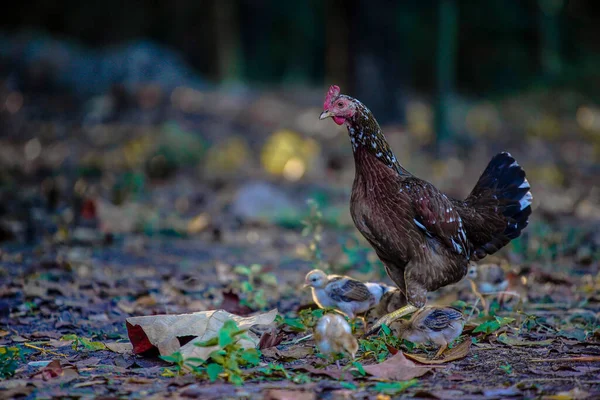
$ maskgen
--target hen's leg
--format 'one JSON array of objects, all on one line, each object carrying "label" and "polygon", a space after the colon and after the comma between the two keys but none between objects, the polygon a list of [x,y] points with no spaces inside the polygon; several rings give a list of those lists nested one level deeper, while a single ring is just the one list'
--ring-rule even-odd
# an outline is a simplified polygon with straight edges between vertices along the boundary
[{"label": "hen's leg", "polygon": [[424,306],[426,302],[427,291],[423,285],[419,283],[419,279],[420,275],[414,273],[414,268],[407,267],[401,280],[398,276],[400,271],[392,276],[394,271],[386,267],[388,273],[393,280],[398,284],[398,281],[405,283],[405,287],[400,287],[404,292],[406,296],[408,304],[407,305],[380,318],[365,335],[366,336],[373,334],[384,324],[389,326],[392,322],[396,321],[405,316],[413,313]]}]

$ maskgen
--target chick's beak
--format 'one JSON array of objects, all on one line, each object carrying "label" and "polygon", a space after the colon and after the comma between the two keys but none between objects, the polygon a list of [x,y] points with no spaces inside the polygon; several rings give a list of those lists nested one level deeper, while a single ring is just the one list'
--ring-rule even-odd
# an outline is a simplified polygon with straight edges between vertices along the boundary
[{"label": "chick's beak", "polygon": [[321,120],[325,119],[329,117],[333,117],[333,114],[328,110],[324,110],[320,115],[319,119]]},{"label": "chick's beak", "polygon": [[307,289],[306,288],[310,287],[309,283],[305,282],[302,287],[303,289]]}]

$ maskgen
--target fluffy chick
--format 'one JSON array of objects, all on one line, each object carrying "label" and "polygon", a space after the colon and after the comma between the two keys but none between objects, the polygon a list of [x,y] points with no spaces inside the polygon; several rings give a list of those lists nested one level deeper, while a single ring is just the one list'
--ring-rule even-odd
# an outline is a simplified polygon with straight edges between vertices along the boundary
[{"label": "fluffy chick", "polygon": [[358,342],[351,332],[351,328],[347,321],[340,315],[331,313],[323,316],[317,323],[314,330],[314,340],[321,353],[325,354],[346,353],[354,359],[355,355],[358,350]]},{"label": "fluffy chick", "polygon": [[477,266],[473,264],[469,266],[467,277],[473,280],[477,286],[478,291],[482,294],[486,294],[490,293],[499,292],[506,290],[509,284],[508,280],[504,271],[499,264],[484,264]]},{"label": "fluffy chick", "polygon": [[328,275],[320,270],[316,269],[309,272],[305,278],[305,287],[311,287],[312,291],[313,299],[318,306],[322,308],[332,307],[339,310],[348,316],[349,318],[354,319],[357,315],[365,312],[377,304],[378,304],[384,294],[392,289],[390,286],[370,282],[364,283],[346,276],[332,275]]},{"label": "fluffy chick", "polygon": [[431,342],[441,347],[435,357],[439,357],[451,342],[461,334],[464,327],[465,320],[462,313],[457,309],[450,307],[444,307],[428,306],[416,311],[409,320],[400,320],[394,323],[391,327],[400,338],[416,343],[424,343]]}]

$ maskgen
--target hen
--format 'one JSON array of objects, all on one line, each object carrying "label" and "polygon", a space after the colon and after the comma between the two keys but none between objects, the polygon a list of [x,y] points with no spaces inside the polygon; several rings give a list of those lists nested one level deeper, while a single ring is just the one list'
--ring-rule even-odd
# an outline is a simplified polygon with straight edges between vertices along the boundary
[{"label": "hen", "polygon": [[390,148],[379,125],[370,110],[358,100],[340,93],[339,87],[331,86],[326,96],[320,119],[331,117],[337,125],[346,125],[352,146],[355,163],[355,177],[351,195],[350,210],[354,224],[372,246],[383,263],[389,276],[406,296],[408,305],[383,317],[372,327],[372,331],[424,306],[427,293],[458,281],[466,275],[469,263],[494,253],[518,236],[527,225],[531,209],[532,195],[524,171],[510,154],[504,152],[494,156],[466,200],[451,199],[428,182],[414,176],[401,165]]}]

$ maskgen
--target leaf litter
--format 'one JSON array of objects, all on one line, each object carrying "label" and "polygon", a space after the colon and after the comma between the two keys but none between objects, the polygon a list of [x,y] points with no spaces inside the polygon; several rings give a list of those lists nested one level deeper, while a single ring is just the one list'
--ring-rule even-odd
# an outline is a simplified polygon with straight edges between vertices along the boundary
[{"label": "leaf litter", "polygon": [[[315,266],[365,279],[388,281],[371,248],[355,234],[347,209],[347,198],[333,188],[323,188],[323,175],[299,188],[263,183],[260,170],[252,171],[254,189],[238,190],[238,183],[199,184],[197,177],[181,169],[172,180],[157,181],[154,174],[139,173],[157,154],[143,156],[155,132],[136,131],[125,146],[108,132],[103,140],[117,151],[106,158],[94,147],[89,159],[75,159],[83,174],[93,170],[104,175],[100,186],[88,175],[78,177],[77,186],[99,196],[80,200],[87,205],[81,214],[64,196],[61,212],[52,213],[37,205],[31,215],[45,235],[43,244],[33,248],[11,244],[0,249],[0,351],[0,396],[38,396],[42,393],[58,397],[78,394],[126,397],[142,392],[150,395],[196,393],[206,396],[234,397],[313,398],[313,390],[344,396],[359,393],[365,397],[427,394],[438,398],[503,397],[550,398],[591,398],[598,397],[600,288],[597,209],[592,195],[577,204],[562,199],[552,204],[548,182],[535,185],[540,203],[525,234],[492,260],[506,267],[510,292],[520,296],[484,294],[485,308],[475,294],[458,286],[441,289],[432,296],[463,310],[469,321],[458,344],[433,360],[431,348],[380,336],[363,343],[355,361],[340,357],[340,367],[320,354],[309,336],[317,318],[309,292],[299,289],[304,274]],[[249,198],[242,216],[230,213],[241,194],[262,187],[287,206],[310,191],[314,203],[287,215],[279,210],[269,210],[276,218],[252,215]],[[265,326],[245,325],[241,318],[257,318],[275,307],[279,310]],[[408,141],[404,147],[426,165],[436,159]],[[90,227],[73,229],[63,220],[68,214],[89,222]],[[467,176],[477,176],[479,164],[457,158]],[[117,152],[135,166],[131,172],[113,167]],[[222,313],[213,326],[201,330],[210,314]],[[10,197],[10,190],[0,190],[2,204],[12,208]],[[448,177],[425,170],[422,175],[448,183]],[[586,185],[573,178],[571,190],[585,192]],[[532,181],[540,182],[543,172],[531,167]],[[247,123],[262,126],[251,114],[244,117]],[[463,196],[471,188],[448,188]],[[128,332],[127,324],[140,327],[137,333]],[[22,224],[19,233],[31,228],[22,221],[10,221]],[[30,193],[37,193],[41,184],[37,181]],[[352,185],[339,175],[340,185]],[[107,190],[102,187],[107,181],[115,184]],[[323,147],[323,156],[328,158],[330,149]],[[184,128],[176,134],[191,136]],[[188,317],[200,311],[204,317]]]}]

